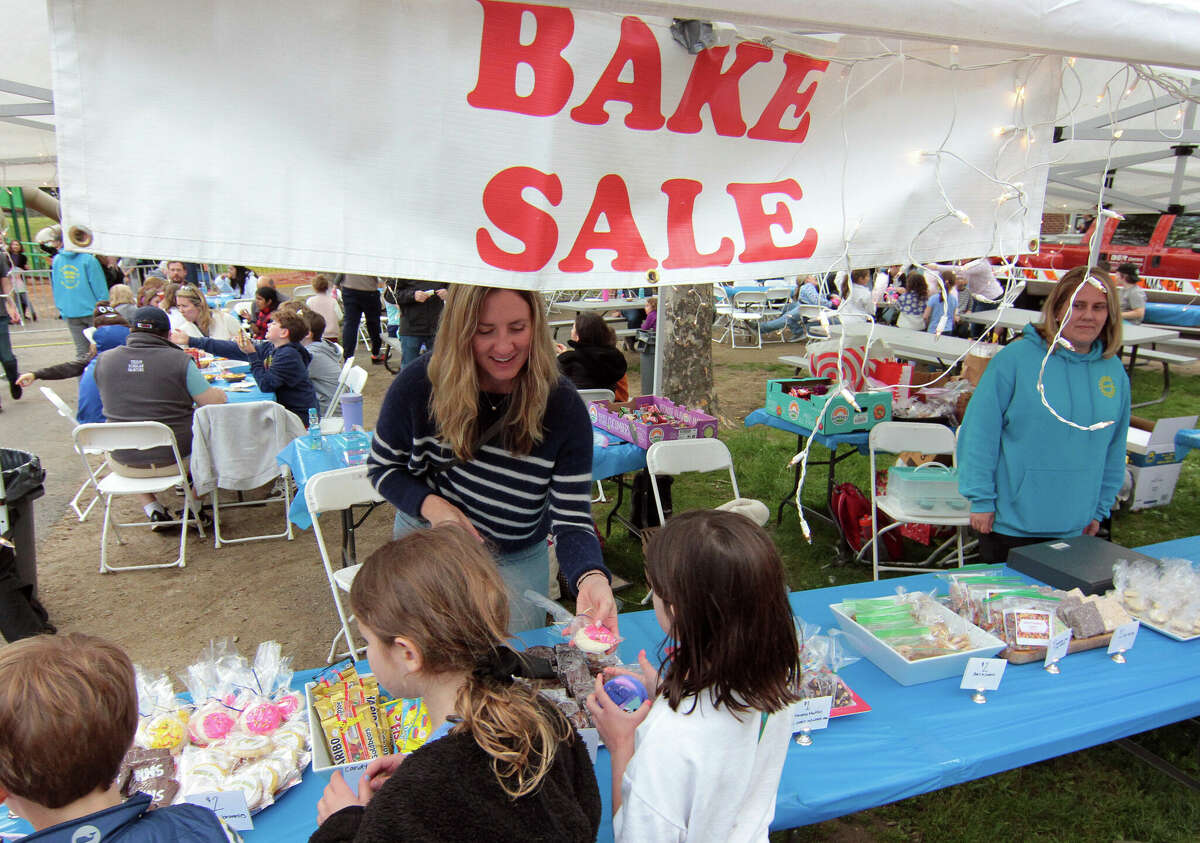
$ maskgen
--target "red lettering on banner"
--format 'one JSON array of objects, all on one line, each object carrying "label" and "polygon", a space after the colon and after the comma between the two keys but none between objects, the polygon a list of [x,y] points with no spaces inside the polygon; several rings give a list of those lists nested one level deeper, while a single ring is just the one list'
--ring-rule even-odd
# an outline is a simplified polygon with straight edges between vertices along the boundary
[{"label": "red lettering on banner", "polygon": [[544,173],[530,167],[512,167],[497,173],[489,182],[483,192],[483,207],[488,218],[496,227],[524,243],[526,248],[520,253],[510,253],[499,248],[486,228],[478,228],[476,235],[477,252],[486,263],[499,268],[514,271],[539,271],[550,261],[557,247],[558,229],[554,219],[551,215],[527,203],[521,195],[526,187],[540,191],[554,207],[562,201],[562,184],[557,175]]},{"label": "red lettering on banner", "polygon": [[742,117],[739,87],[741,77],[754,65],[771,60],[773,53],[769,48],[749,42],[742,42],[737,47],[735,60],[728,71],[721,71],[728,47],[711,47],[697,54],[685,89],[675,112],[665,125],[672,132],[694,134],[703,128],[700,109],[707,103],[716,133],[723,136],[740,137],[746,132],[746,125]]},{"label": "red lettering on banner", "polygon": [[[764,109],[756,125],[748,132],[747,137],[752,139],[801,143],[805,140],[812,116],[806,110],[818,86],[816,79],[802,91],[798,89],[809,71],[824,71],[829,63],[801,54],[789,52],[784,54],[785,74],[771,100]],[[798,123],[794,129],[783,129],[781,123],[789,108],[794,108],[794,116]]]},{"label": "red lettering on banner", "polygon": [[[534,116],[546,116],[558,113],[566,104],[573,88],[573,73],[570,65],[561,54],[572,38],[574,22],[570,9],[558,7],[479,0],[484,12],[477,85],[466,97],[472,107],[506,111]],[[526,97],[518,95],[516,89],[517,67],[523,64],[533,70],[534,87]],[[531,13],[537,22],[535,34],[530,44],[522,44],[520,39],[522,14]]]},{"label": "red lettering on banner", "polygon": [[782,194],[796,200],[801,199],[803,194],[800,187],[793,178],[777,182],[762,184],[746,184],[732,183],[727,186],[727,192],[734,198],[744,237],[745,249],[738,257],[740,262],[748,263],[812,257],[817,244],[817,231],[812,228],[807,229],[801,241],[795,245],[782,247],[775,245],[770,230],[772,225],[778,225],[784,234],[791,234],[794,229],[790,212],[782,200],[777,200],[774,212],[768,214],[763,208],[763,198],[771,194]]},{"label": "red lettering on banner", "polygon": [[[649,27],[637,17],[627,17],[622,20],[620,41],[608,65],[586,100],[571,111],[571,117],[578,123],[597,125],[606,123],[609,116],[603,105],[612,100],[628,102],[632,107],[624,122],[628,128],[638,130],[656,130],[663,126],[665,119],[661,112],[661,95],[662,67],[658,43]],[[625,67],[632,63],[633,82],[621,82],[620,77]]]},{"label": "red lettering on banner", "polygon": [[[593,262],[586,257],[590,249],[603,249],[617,252],[611,263],[612,270],[633,272],[646,271],[656,267],[657,263],[648,253],[633,216],[627,187],[619,175],[608,174],[599,179],[592,204],[569,254],[558,263],[559,269],[564,272],[585,272],[593,269]],[[597,231],[596,226],[602,213],[606,218],[609,228],[607,232]]]},{"label": "red lettering on banner", "polygon": [[668,269],[716,266],[727,266],[732,262],[735,248],[732,240],[724,236],[716,252],[706,254],[698,252],[695,242],[693,216],[695,200],[704,187],[699,181],[684,179],[672,179],[663,183],[661,189],[668,197],[667,223],[668,255],[661,265]]}]

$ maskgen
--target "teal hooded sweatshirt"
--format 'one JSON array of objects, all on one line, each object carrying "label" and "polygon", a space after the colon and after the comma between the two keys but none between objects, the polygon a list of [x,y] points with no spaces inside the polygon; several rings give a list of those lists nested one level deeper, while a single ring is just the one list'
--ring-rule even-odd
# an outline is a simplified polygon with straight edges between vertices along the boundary
[{"label": "teal hooded sweatshirt", "polygon": [[1109,514],[1124,478],[1126,443],[1130,412],[1129,382],[1118,355],[1105,359],[1099,339],[1086,354],[1057,348],[1047,363],[1044,379],[1045,397],[1061,416],[1083,426],[1111,420],[1113,425],[1087,432],[1060,422],[1042,403],[1037,388],[1039,371],[1047,346],[1032,324],[1025,327],[1023,336],[1002,349],[989,364],[967,408],[958,440],[959,492],[970,501],[971,512],[995,512],[994,532],[1011,536],[1052,538],[1079,535],[1092,519],[1101,520]]}]

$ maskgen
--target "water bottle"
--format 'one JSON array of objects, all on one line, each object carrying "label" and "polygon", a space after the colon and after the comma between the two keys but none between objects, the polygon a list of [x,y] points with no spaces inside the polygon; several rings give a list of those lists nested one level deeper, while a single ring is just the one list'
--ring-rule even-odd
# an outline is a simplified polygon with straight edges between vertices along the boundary
[{"label": "water bottle", "polygon": [[319,417],[316,409],[309,407],[309,414],[308,435],[310,447],[316,450],[322,450],[322,434]]}]

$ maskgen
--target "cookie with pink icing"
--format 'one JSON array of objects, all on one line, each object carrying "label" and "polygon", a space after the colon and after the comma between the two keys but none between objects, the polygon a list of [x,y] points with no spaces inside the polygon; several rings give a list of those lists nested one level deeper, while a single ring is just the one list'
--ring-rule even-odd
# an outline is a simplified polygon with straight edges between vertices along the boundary
[{"label": "cookie with pink icing", "polygon": [[618,639],[614,633],[602,624],[590,624],[577,631],[573,639],[575,646],[580,650],[587,653],[598,654],[606,653],[617,643]]},{"label": "cookie with pink icing", "polygon": [[189,732],[192,742],[200,746],[206,746],[211,743],[226,738],[236,724],[236,714],[217,701],[210,701],[202,706],[193,716],[189,723]]},{"label": "cookie with pink icing", "polygon": [[276,703],[265,700],[261,700],[248,706],[243,713],[241,720],[243,727],[252,734],[263,735],[271,733],[281,725],[284,719],[283,711]]}]

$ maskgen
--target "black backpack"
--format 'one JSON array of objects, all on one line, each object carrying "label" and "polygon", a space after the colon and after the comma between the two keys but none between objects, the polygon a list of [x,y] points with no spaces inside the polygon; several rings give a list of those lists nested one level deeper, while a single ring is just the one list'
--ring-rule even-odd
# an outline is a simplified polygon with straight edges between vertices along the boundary
[{"label": "black backpack", "polygon": [[[638,528],[661,526],[655,504],[649,473],[644,469],[634,476],[632,498],[632,523]],[[656,477],[659,493],[662,501],[664,513],[668,519],[672,513],[671,488],[675,477],[668,475],[661,475]]]}]

